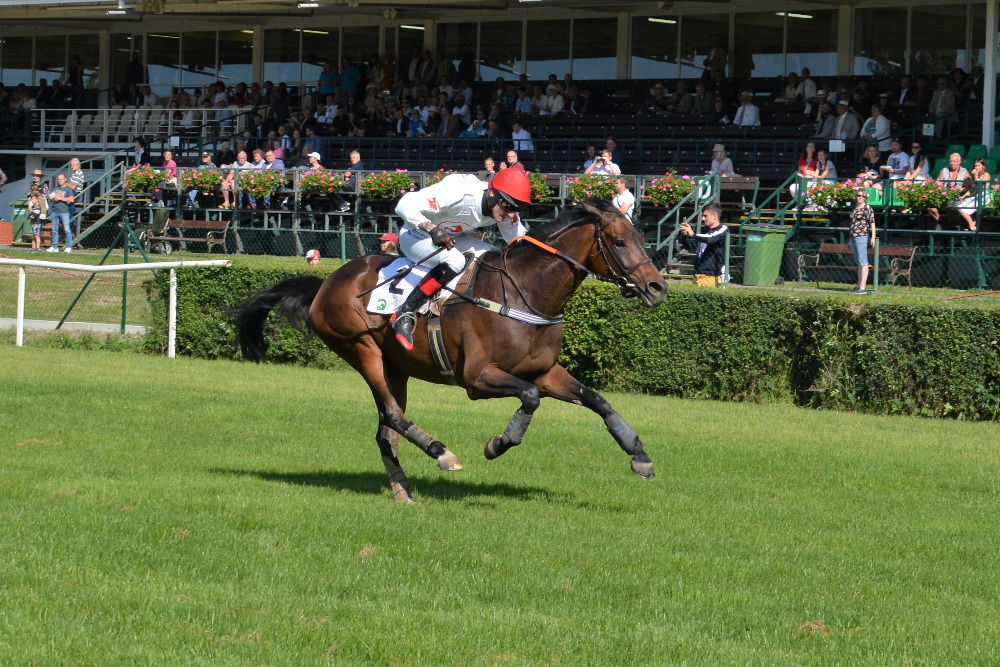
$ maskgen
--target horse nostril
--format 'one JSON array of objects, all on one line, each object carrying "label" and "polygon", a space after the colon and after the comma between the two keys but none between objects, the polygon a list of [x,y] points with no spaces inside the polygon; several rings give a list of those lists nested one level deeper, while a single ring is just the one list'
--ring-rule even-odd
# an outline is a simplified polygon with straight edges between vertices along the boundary
[{"label": "horse nostril", "polygon": [[666,292],[666,283],[658,281],[653,281],[648,284],[648,290],[653,294],[662,294]]}]

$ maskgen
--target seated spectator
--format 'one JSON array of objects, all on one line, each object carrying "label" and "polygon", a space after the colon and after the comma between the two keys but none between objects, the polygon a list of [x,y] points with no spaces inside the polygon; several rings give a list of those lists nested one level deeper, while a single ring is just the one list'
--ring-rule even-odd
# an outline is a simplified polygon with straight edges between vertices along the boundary
[{"label": "seated spectator", "polygon": [[817,156],[815,142],[809,141],[800,153],[797,166],[797,174],[799,178],[789,186],[789,192],[792,197],[795,197],[799,191],[801,179],[811,179],[816,177],[817,173]]},{"label": "seated spectator", "polygon": [[877,180],[888,176],[889,168],[876,145],[869,145],[862,157],[858,174],[858,178],[863,179],[863,187],[873,187],[882,192],[882,185]]},{"label": "seated spectator", "polygon": [[910,160],[910,168],[904,176],[904,180],[924,181],[929,179],[929,162],[922,149],[921,145],[918,141],[914,141],[911,147],[912,154]]},{"label": "seated spectator", "polygon": [[618,174],[614,180],[614,186],[616,193],[612,200],[613,205],[617,208],[620,213],[627,217],[629,221],[633,221],[635,198],[628,188],[624,176]]},{"label": "seated spectator", "polygon": [[517,93],[517,98],[515,102],[514,109],[514,114],[529,114],[532,112],[531,105],[531,98],[527,96],[526,90],[523,88],[518,88]]},{"label": "seated spectator", "polygon": [[671,97],[667,107],[667,111],[681,115],[688,115],[691,111],[693,107],[694,99],[687,90],[684,80],[678,80],[676,84],[675,91]]},{"label": "seated spectator", "polygon": [[600,156],[597,152],[596,145],[591,143],[586,146],[586,158],[582,166],[578,166],[576,169],[577,172],[586,171],[594,162]]},{"label": "seated spectator", "polygon": [[720,144],[716,144],[713,148],[713,157],[710,169],[708,173],[718,173],[720,177],[732,177],[736,175],[732,161],[727,155],[724,145]]},{"label": "seated spectator", "polygon": [[832,138],[833,133],[836,122],[836,118],[832,107],[828,101],[822,101],[820,104],[819,117],[815,125],[815,132],[812,138],[819,139],[828,139]]},{"label": "seated spectator", "polygon": [[519,157],[517,152],[513,150],[509,150],[506,154],[506,161],[500,164],[500,169],[513,168],[525,173],[526,170],[522,162],[519,161]]},{"label": "seated spectator", "polygon": [[481,109],[477,109],[475,118],[468,128],[459,135],[462,137],[473,138],[485,136],[487,132],[485,111]]},{"label": "seated spectator", "polygon": [[484,169],[478,173],[480,180],[488,182],[495,174],[495,162],[492,156],[487,155],[484,161]]},{"label": "seated spectator", "polygon": [[713,125],[726,126],[732,123],[732,119],[730,114],[726,108],[725,100],[721,96],[716,96],[714,103],[714,109],[709,115],[707,122]]},{"label": "seated spectator", "polygon": [[877,144],[879,151],[885,151],[889,150],[891,142],[891,123],[882,113],[881,107],[877,103],[870,106],[871,112],[871,116],[864,123],[861,130],[860,138],[869,143]]},{"label": "seated spectator", "polygon": [[[965,181],[962,193],[954,206],[965,222],[967,227],[971,231],[976,231],[977,227],[973,216],[978,214],[978,200],[982,195],[977,196],[977,187],[984,187],[984,191],[988,196],[993,192],[988,188],[992,178],[986,167],[985,159],[976,157],[970,178]],[[977,186],[977,182],[985,184],[985,186]]]},{"label": "seated spectator", "polygon": [[692,115],[700,117],[704,119],[714,112],[714,94],[706,89],[705,84],[699,81],[695,87],[691,112]]},{"label": "seated spectator", "polygon": [[837,181],[837,172],[835,164],[828,159],[827,151],[823,150],[818,150],[816,154],[817,155],[815,172],[817,179],[821,180],[825,183],[832,183]]},{"label": "seated spectator", "polygon": [[662,83],[658,83],[649,89],[651,97],[648,97],[642,108],[637,111],[638,114],[644,114],[651,115],[667,113],[670,102],[669,98],[665,94],[665,88]]},{"label": "seated spectator", "polygon": [[[961,156],[957,153],[952,153],[949,157],[949,164],[940,171],[937,180],[944,182],[949,185],[959,182],[964,182],[971,178],[969,173],[961,164]],[[929,207],[928,212],[935,221],[938,221],[936,225],[936,229],[940,229],[940,215],[938,209],[934,207]]]},{"label": "seated spectator", "polygon": [[890,144],[890,152],[886,159],[886,163],[889,168],[888,172],[890,180],[902,180],[912,167],[911,158],[902,148],[901,142],[899,138],[892,138]]},{"label": "seated spectator", "polygon": [[840,100],[835,107],[837,118],[831,139],[849,140],[857,138],[860,130],[860,125],[857,117],[851,108],[847,100]]},{"label": "seated spectator", "polygon": [[782,103],[791,103],[800,101],[798,90],[799,86],[799,81],[797,73],[793,72],[790,72],[785,86],[779,96],[775,98],[775,102]]},{"label": "seated spectator", "polygon": [[756,127],[760,125],[760,112],[758,107],[752,103],[752,97],[749,92],[745,91],[739,94],[740,106],[737,110],[733,119],[733,125],[740,127]]}]

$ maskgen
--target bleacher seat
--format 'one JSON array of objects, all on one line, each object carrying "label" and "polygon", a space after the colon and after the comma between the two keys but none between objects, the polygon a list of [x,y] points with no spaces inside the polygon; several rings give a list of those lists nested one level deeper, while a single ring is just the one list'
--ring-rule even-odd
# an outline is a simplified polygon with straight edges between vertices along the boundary
[{"label": "bleacher seat", "polygon": [[974,144],[969,147],[965,156],[966,158],[973,159],[981,157],[986,159],[988,156],[988,148],[983,144]]},{"label": "bleacher seat", "polygon": [[872,187],[866,187],[865,189],[868,194],[868,204],[872,207],[880,207],[884,205],[883,194],[879,189]]},{"label": "bleacher seat", "polygon": [[944,154],[946,158],[954,153],[957,153],[964,158],[966,149],[964,145],[958,144],[950,144],[946,149]]}]

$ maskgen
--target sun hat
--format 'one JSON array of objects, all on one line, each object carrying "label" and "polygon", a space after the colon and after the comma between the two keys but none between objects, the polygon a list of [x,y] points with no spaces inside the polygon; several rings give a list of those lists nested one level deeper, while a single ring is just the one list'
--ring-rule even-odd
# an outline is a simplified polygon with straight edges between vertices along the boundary
[{"label": "sun hat", "polygon": [[36,168],[31,174],[33,176],[43,177],[44,175],[42,171],[40,169]]},{"label": "sun hat", "polygon": [[843,99],[839,101],[837,106],[848,107],[849,107],[849,102],[845,99]]}]

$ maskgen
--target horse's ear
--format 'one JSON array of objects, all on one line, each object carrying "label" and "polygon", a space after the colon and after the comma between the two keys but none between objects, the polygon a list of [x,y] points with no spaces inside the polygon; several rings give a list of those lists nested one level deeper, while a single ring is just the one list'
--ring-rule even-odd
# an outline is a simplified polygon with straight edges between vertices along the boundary
[{"label": "horse's ear", "polygon": [[587,202],[581,202],[581,204],[587,212],[595,216],[600,217],[604,215],[603,211],[591,204]]}]

